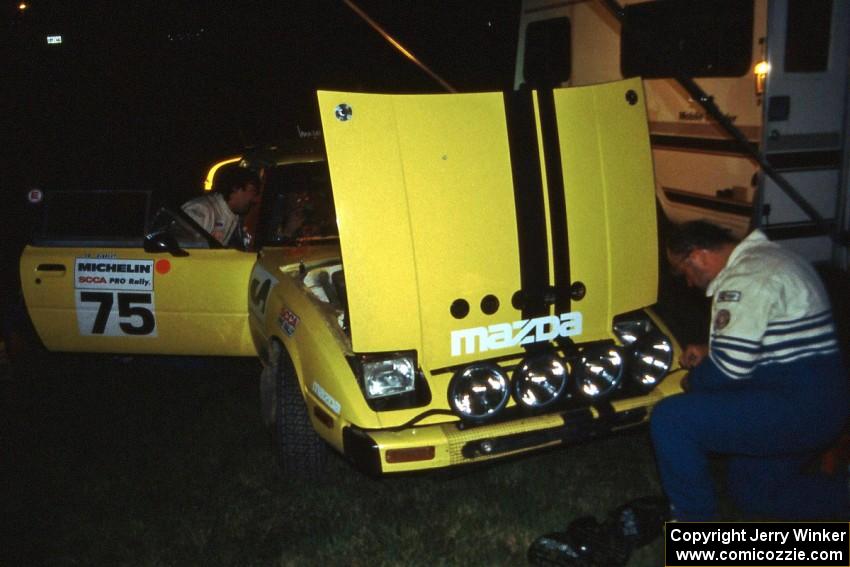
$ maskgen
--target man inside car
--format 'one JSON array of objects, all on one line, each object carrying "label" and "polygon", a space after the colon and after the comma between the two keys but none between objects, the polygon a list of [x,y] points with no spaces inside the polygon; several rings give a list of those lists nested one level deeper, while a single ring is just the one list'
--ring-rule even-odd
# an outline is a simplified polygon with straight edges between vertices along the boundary
[{"label": "man inside car", "polygon": [[193,199],[182,205],[181,209],[217,240],[226,246],[242,249],[246,249],[245,234],[243,227],[243,219],[259,200],[261,183],[259,177],[255,172],[245,168],[238,168],[222,183],[210,193]]}]

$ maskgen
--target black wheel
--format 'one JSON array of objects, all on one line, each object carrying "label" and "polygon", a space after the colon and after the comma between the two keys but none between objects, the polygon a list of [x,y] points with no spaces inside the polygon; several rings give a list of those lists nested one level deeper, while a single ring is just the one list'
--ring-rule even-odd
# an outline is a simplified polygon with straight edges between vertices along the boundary
[{"label": "black wheel", "polygon": [[328,447],[315,431],[310,421],[306,406],[299,387],[298,378],[288,353],[282,349],[277,365],[276,379],[277,385],[275,420],[275,442],[279,464],[285,475],[303,477],[312,476],[323,472],[326,466]]}]

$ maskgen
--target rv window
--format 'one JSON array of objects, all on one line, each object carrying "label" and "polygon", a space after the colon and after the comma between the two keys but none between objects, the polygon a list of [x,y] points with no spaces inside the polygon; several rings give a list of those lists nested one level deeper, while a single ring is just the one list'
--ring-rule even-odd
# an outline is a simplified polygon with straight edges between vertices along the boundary
[{"label": "rv window", "polygon": [[785,72],[822,72],[827,70],[830,40],[832,0],[789,0],[786,36],[785,61]]},{"label": "rv window", "polygon": [[571,32],[570,19],[563,17],[532,22],[526,27],[525,52],[523,63],[523,73],[526,85],[532,88],[555,86],[568,81],[571,73]]},{"label": "rv window", "polygon": [[621,37],[621,71],[624,77],[642,76],[646,78],[742,76],[749,71],[752,57],[752,42],[754,7],[752,0],[681,0],[648,2],[626,6]]}]

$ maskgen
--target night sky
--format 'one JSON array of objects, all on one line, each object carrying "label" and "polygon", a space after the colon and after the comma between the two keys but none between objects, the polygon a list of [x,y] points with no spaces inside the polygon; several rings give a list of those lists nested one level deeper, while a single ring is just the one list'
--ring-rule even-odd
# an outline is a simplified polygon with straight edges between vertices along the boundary
[{"label": "night sky", "polygon": [[[4,197],[32,185],[48,188],[150,189],[188,195],[197,188],[206,165],[245,146],[271,143],[296,134],[296,124],[306,129],[319,127],[312,94],[316,87],[384,92],[441,92],[443,88],[395,50],[340,0],[263,1],[227,4],[180,0],[113,1],[97,0],[84,2],[32,0],[30,8],[22,13],[12,1],[5,6],[8,32],[2,44],[5,86],[9,89],[5,149],[12,154],[1,183]],[[356,0],[360,7],[460,91],[510,88],[518,12],[517,1],[476,2]],[[62,45],[47,45],[46,36],[62,34]]]},{"label": "night sky", "polygon": [[[20,11],[18,1],[6,1],[0,10],[0,75],[3,84],[0,195],[0,255],[4,301],[16,294],[17,259],[38,212],[26,200],[27,189],[143,189],[153,191],[156,202],[175,205],[197,194],[207,167],[218,159],[238,152],[246,146],[270,144],[297,135],[297,128],[318,129],[314,93],[317,88],[398,93],[444,91],[440,85],[395,50],[341,0],[265,0],[229,3],[182,0],[28,0],[28,9]],[[356,4],[458,91],[511,89],[519,9],[519,0],[462,1],[428,0],[355,0]],[[47,35],[62,35],[62,44],[47,44]]]}]

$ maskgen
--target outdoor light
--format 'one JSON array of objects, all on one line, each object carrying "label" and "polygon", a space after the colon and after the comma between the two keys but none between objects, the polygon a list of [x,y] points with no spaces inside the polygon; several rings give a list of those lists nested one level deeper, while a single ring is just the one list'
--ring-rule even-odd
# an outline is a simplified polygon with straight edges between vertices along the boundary
[{"label": "outdoor light", "polygon": [[365,360],[362,365],[365,396],[369,399],[383,398],[415,391],[415,366],[411,357],[400,356],[391,358],[372,360]]},{"label": "outdoor light", "polygon": [[560,400],[566,390],[569,379],[569,370],[564,361],[551,352],[546,354],[534,355],[523,360],[514,370],[512,381],[514,399],[520,404],[531,409],[540,409],[548,407]]},{"label": "outdoor light", "polygon": [[501,411],[507,403],[510,396],[509,382],[507,376],[497,365],[490,363],[478,363],[467,367],[455,373],[449,385],[448,395],[450,406],[457,415],[466,420],[481,422],[490,419]]},{"label": "outdoor light", "polygon": [[766,80],[770,67],[767,61],[761,60],[754,66],[754,72],[756,79],[756,94],[760,95],[764,93]]},{"label": "outdoor light", "polygon": [[577,363],[574,374],[577,384],[577,388],[579,393],[589,398],[594,399],[605,397],[618,387],[621,381],[623,372],[623,358],[618,347],[602,344],[589,347],[582,352]]},{"label": "outdoor light", "polygon": [[673,349],[670,340],[658,331],[653,331],[641,337],[633,343],[629,364],[629,374],[634,383],[646,391],[650,390],[658,384],[666,375],[671,368],[673,357]]}]

